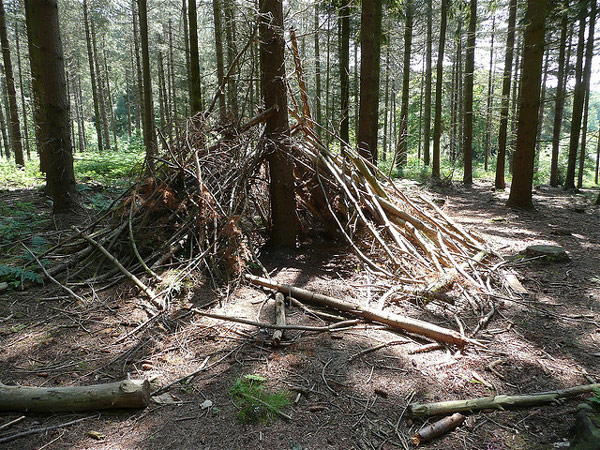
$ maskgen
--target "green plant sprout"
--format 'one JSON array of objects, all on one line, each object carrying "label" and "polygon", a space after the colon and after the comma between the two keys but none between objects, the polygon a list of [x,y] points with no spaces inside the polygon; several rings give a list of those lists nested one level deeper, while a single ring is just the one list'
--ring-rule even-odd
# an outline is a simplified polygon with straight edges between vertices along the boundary
[{"label": "green plant sprout", "polygon": [[291,419],[287,414],[283,413],[282,409],[290,405],[291,401],[288,391],[267,392],[263,383],[267,380],[260,375],[249,374],[237,379],[231,388],[230,393],[236,406],[239,410],[238,417],[241,422],[260,422],[265,424],[269,423],[278,416],[288,419]]}]

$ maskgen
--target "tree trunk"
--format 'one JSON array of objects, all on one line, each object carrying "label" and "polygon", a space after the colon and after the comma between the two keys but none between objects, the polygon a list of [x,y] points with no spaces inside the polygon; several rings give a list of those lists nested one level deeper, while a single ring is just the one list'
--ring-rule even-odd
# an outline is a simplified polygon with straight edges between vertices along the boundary
[{"label": "tree trunk", "polygon": [[339,10],[340,29],[341,29],[339,48],[340,68],[341,97],[340,110],[340,139],[349,145],[349,105],[350,87],[349,64],[350,32],[350,9],[348,0],[343,0],[344,4]]},{"label": "tree trunk", "polygon": [[[559,155],[561,130],[565,99],[565,74],[568,73],[568,62],[565,57],[565,52],[567,36],[569,0],[565,0],[561,20],[561,31],[559,43],[558,69],[557,76],[557,83],[555,101],[555,111],[553,127],[552,148],[550,179],[550,186],[556,187],[559,183],[558,170]],[[569,42],[571,41],[571,37],[569,33]]]},{"label": "tree trunk", "polygon": [[585,97],[585,93],[589,84],[592,58],[594,35],[595,16],[596,10],[596,0],[591,1],[592,9],[590,15],[589,31],[588,36],[588,49],[585,50],[585,70],[583,67],[584,61],[584,46],[587,9],[587,5],[582,5],[579,21],[580,29],[578,35],[577,59],[576,68],[576,81],[574,93],[570,140],[567,169],[565,178],[564,189],[575,189],[575,174],[577,155]]},{"label": "tree trunk", "polygon": [[547,48],[543,71],[543,76],[541,90],[538,124],[536,140],[536,162],[534,166],[534,173],[537,173],[539,166],[542,148],[542,138],[544,115],[545,106],[546,86],[548,72],[549,58],[550,51]]},{"label": "tree trunk", "polygon": [[2,50],[8,98],[9,102],[9,122],[11,127],[12,133],[13,152],[15,157],[15,163],[19,166],[24,166],[24,157],[21,136],[17,98],[13,71],[10,52],[10,47],[7,34],[6,21],[6,17],[4,7],[4,2],[0,2],[0,42],[2,46]]},{"label": "tree trunk", "polygon": [[72,148],[70,139],[69,120],[69,103],[66,95],[64,61],[59,26],[57,0],[25,0],[25,9],[29,44],[32,78],[36,80],[33,86],[37,111],[36,118],[40,153],[46,156],[47,165],[46,170],[47,190],[53,198],[53,213],[62,213],[71,211],[77,204],[77,193],[73,167]]},{"label": "tree trunk", "polygon": [[382,0],[363,0],[361,11],[361,57],[360,80],[360,103],[358,139],[358,152],[373,163],[377,165],[378,117],[379,89],[381,33],[382,19]]},{"label": "tree trunk", "polygon": [[103,133],[103,137],[106,148],[110,149],[109,127],[108,122],[106,106],[105,89],[100,60],[100,56],[97,49],[97,44],[94,20],[90,19],[93,54],[94,64],[97,77],[98,97],[98,103],[100,114]]},{"label": "tree trunk", "polygon": [[521,85],[519,81],[521,75],[523,62],[522,57],[522,52],[523,48],[522,43],[522,35],[517,33],[516,38],[516,56],[514,77],[514,81],[512,91],[512,103],[511,126],[511,139],[508,156],[509,168],[509,172],[513,174],[514,153],[516,146],[517,125],[518,119],[518,109],[521,91]]},{"label": "tree trunk", "polygon": [[582,135],[579,159],[578,175],[577,182],[577,188],[580,189],[583,183],[583,175],[585,167],[586,153],[586,147],[587,129],[588,123],[589,101],[590,97],[589,84],[588,88],[585,94],[585,99],[583,115]]},{"label": "tree trunk", "polygon": [[191,114],[192,116],[201,111],[201,103],[200,76],[198,41],[197,24],[197,19],[196,0],[188,0],[188,7],[189,33],[190,57],[190,93],[189,91]]},{"label": "tree trunk", "polygon": [[486,125],[485,157],[484,168],[487,173],[488,169],[489,161],[491,154],[491,150],[492,118],[492,111],[494,91],[494,85],[493,81],[494,77],[494,48],[495,26],[495,15],[494,13],[492,24],[490,54],[490,58],[488,80],[487,114]]},{"label": "tree trunk", "polygon": [[2,138],[4,150],[4,156],[8,159],[10,159],[10,147],[9,140],[7,132],[6,124],[3,111],[2,105],[0,105],[0,127],[2,135]]},{"label": "tree trunk", "polygon": [[387,161],[388,130],[389,104],[389,92],[390,70],[390,47],[389,42],[386,48],[386,56],[385,65],[386,69],[384,97],[384,128],[382,148],[382,152],[381,157],[382,161]]},{"label": "tree trunk", "polygon": [[426,0],[427,27],[426,36],[426,68],[425,89],[424,110],[423,153],[424,166],[429,166],[430,162],[430,136],[431,128],[430,124],[431,120],[432,72],[432,0]]},{"label": "tree trunk", "polygon": [[138,25],[139,15],[138,11],[137,0],[132,0],[133,22],[133,34],[136,68],[137,101],[138,116],[141,122],[141,128],[138,122],[138,129],[142,130],[146,128],[145,121],[145,117],[143,109],[144,99],[144,91],[142,69],[142,65],[140,55],[141,54],[140,47],[140,43],[138,35]]},{"label": "tree trunk", "polygon": [[521,78],[522,94],[520,99],[519,118],[519,124],[517,132],[517,141],[514,164],[514,176],[508,201],[508,205],[527,209],[532,208],[532,195],[533,169],[540,97],[541,77],[544,48],[544,36],[547,8],[545,0],[528,0],[528,4],[525,19],[523,62]]},{"label": "tree trunk", "polygon": [[88,15],[87,0],[83,0],[84,27],[85,27],[87,49],[89,66],[93,100],[94,110],[94,122],[96,130],[98,151],[104,150],[100,111],[98,100],[98,90],[96,84],[96,78],[92,46],[91,35],[89,25]]},{"label": "tree trunk", "polygon": [[517,0],[510,0],[506,47],[505,54],[500,115],[500,122],[498,144],[498,149],[495,180],[495,189],[505,189],[505,168],[509,111],[512,69],[514,46],[517,4]]},{"label": "tree trunk", "polygon": [[469,26],[467,36],[467,45],[465,62],[464,87],[465,91],[464,140],[464,148],[463,153],[464,161],[464,168],[463,183],[467,185],[471,185],[473,181],[472,170],[473,148],[473,95],[474,73],[475,48],[476,42],[477,3],[477,0],[470,0],[470,15]]},{"label": "tree trunk", "polygon": [[445,43],[447,19],[447,0],[441,0],[441,16],[440,31],[436,72],[436,91],[435,106],[434,125],[433,148],[432,175],[434,179],[440,179],[440,161],[441,157],[440,152],[441,125],[441,119],[443,75],[443,62]]},{"label": "tree trunk", "polygon": [[[188,97],[191,96],[192,88],[191,80],[192,80],[191,74],[190,51],[189,38],[188,25],[187,0],[182,0],[182,18],[183,24],[184,46],[186,69],[187,80],[188,88]],[[187,116],[188,109],[184,108]]]},{"label": "tree trunk", "polygon": [[[232,7],[234,0],[224,0],[223,4],[223,8],[225,19],[225,32],[227,43],[227,59],[228,71],[233,64],[237,52],[235,44],[235,18],[234,11]],[[228,107],[228,112],[232,119],[237,121],[238,117],[237,92],[235,73],[233,71],[227,82],[228,87],[227,91],[228,95],[227,101]]]},{"label": "tree trunk", "polygon": [[408,127],[409,88],[410,82],[410,65],[412,41],[413,15],[411,0],[405,0],[406,14],[404,36],[403,78],[400,120],[400,126],[399,135],[400,141],[397,164],[398,169],[402,168],[407,164],[408,156],[408,138],[409,134]]},{"label": "tree trunk", "polygon": [[150,400],[150,385],[148,381],[127,380],[106,384],[83,386],[49,387],[37,387],[0,385],[0,411],[47,412],[65,412],[120,408],[139,408],[146,407]]},{"label": "tree trunk", "polygon": [[171,104],[171,113],[172,123],[169,124],[169,136],[171,143],[173,139],[173,130],[175,126],[175,133],[177,138],[179,137],[178,132],[179,128],[176,125],[177,118],[178,114],[177,107],[177,94],[175,80],[175,66],[174,49],[172,33],[172,27],[170,19],[169,22],[169,80]]},{"label": "tree trunk", "polygon": [[29,159],[31,159],[29,136],[27,121],[27,111],[25,99],[25,90],[22,73],[22,71],[20,41],[19,37],[20,33],[20,29],[18,25],[15,25],[15,43],[17,55],[17,60],[21,101],[23,118],[23,128],[25,140],[25,145],[27,157]]},{"label": "tree trunk", "polygon": [[321,109],[321,65],[320,58],[319,25],[319,4],[315,2],[314,9],[314,40],[315,62],[315,90],[316,98],[315,117],[317,125],[316,129],[316,133],[319,138],[321,137],[322,116]]},{"label": "tree trunk", "polygon": [[422,132],[423,106],[423,102],[425,78],[425,58],[423,58],[420,77],[420,84],[419,107],[419,118],[418,122],[419,126],[418,132],[417,155],[417,161],[419,165],[421,160],[422,140]]},{"label": "tree trunk", "polygon": [[108,107],[110,119],[111,127],[113,135],[114,143],[114,150],[118,150],[117,134],[113,108],[112,96],[111,92],[108,67],[106,53],[106,44],[104,41],[103,50],[103,56],[104,68],[106,83],[106,91],[108,102]]},{"label": "tree trunk", "polygon": [[[218,86],[222,86],[224,78],[224,62],[223,55],[222,32],[222,21],[221,0],[213,0],[213,15],[215,31],[215,48],[217,67],[217,80]],[[221,122],[224,122],[226,118],[226,112],[225,93],[221,89],[218,93],[219,109],[219,115]]]},{"label": "tree trunk", "polygon": [[154,167],[154,157],[157,151],[153,107],[151,80],[148,35],[147,8],[146,0],[137,0],[138,6],[142,60],[143,88],[143,100],[144,106],[143,111],[144,121],[143,138],[146,151],[146,165],[148,169],[152,171]]},{"label": "tree trunk", "polygon": [[276,112],[267,120],[264,135],[264,144],[268,149],[268,157],[270,179],[271,219],[272,223],[271,236],[271,243],[276,247],[283,247],[294,248],[296,244],[296,233],[297,227],[293,167],[293,163],[288,153],[290,134],[288,118],[286,80],[284,58],[285,41],[283,31],[283,9],[282,0],[260,0],[259,10],[260,18],[260,30],[262,81],[265,109],[276,107]]}]

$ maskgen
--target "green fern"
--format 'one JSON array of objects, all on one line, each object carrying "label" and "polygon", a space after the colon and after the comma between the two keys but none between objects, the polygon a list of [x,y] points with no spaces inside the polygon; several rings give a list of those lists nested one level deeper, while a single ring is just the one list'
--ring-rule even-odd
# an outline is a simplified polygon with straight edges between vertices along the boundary
[{"label": "green fern", "polygon": [[279,416],[283,409],[291,403],[289,393],[285,391],[271,392],[266,391],[264,384],[265,378],[258,375],[250,374],[237,379],[231,388],[230,391],[234,401],[239,410],[238,417],[241,422],[261,422],[267,424]]},{"label": "green fern", "polygon": [[41,276],[34,272],[28,270],[24,270],[20,267],[16,267],[5,265],[0,263],[0,282],[7,282],[10,286],[17,287],[21,282],[21,280],[34,282],[39,284],[43,284],[43,280]]}]

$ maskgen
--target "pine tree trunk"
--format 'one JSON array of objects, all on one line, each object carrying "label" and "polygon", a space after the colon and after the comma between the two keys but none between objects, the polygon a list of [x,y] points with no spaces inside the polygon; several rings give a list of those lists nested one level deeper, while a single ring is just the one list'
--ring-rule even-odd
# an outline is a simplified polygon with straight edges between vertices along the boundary
[{"label": "pine tree trunk", "polygon": [[592,10],[590,14],[590,18],[588,38],[588,48],[585,52],[585,69],[583,68],[584,60],[584,48],[587,8],[582,6],[579,21],[580,29],[578,35],[577,59],[576,68],[576,82],[574,91],[573,108],[571,124],[571,132],[567,168],[564,186],[565,189],[575,189],[575,173],[578,147],[581,130],[581,126],[586,90],[589,85],[593,48],[594,35],[596,6],[596,0],[591,0]]},{"label": "pine tree trunk", "polygon": [[348,1],[344,0],[343,6],[339,10],[339,17],[341,33],[339,46],[340,70],[341,100],[340,107],[340,138],[349,145],[349,103],[350,91],[349,60],[350,38],[350,9]]},{"label": "pine tree trunk", "polygon": [[463,134],[464,126],[464,84],[463,76],[464,72],[463,67],[463,39],[462,24],[459,20],[457,35],[457,55],[458,59],[457,64],[457,103],[458,107],[457,114],[457,139],[456,141],[457,145],[456,152],[453,156],[452,163],[455,164],[459,154],[463,154],[464,142],[464,132]]},{"label": "pine tree trunk", "polygon": [[32,78],[36,80],[34,84],[34,94],[38,112],[36,116],[38,134],[38,142],[43,146],[39,151],[47,156],[46,178],[47,182],[47,190],[53,197],[53,213],[63,213],[71,211],[77,204],[77,193],[73,167],[72,149],[69,131],[69,103],[66,95],[64,62],[59,27],[58,10],[56,0],[25,0],[25,10],[29,44]]},{"label": "pine tree trunk", "polygon": [[516,56],[514,77],[514,81],[512,91],[512,103],[511,126],[511,139],[508,156],[509,172],[513,174],[514,153],[516,146],[517,126],[518,110],[520,99],[521,88],[520,79],[522,68],[522,52],[523,48],[521,40],[521,34],[516,34]]},{"label": "pine tree trunk", "polygon": [[81,83],[81,71],[79,58],[77,59],[78,65],[77,88],[79,103],[78,102],[79,112],[79,118],[80,120],[78,129],[80,134],[80,152],[83,152],[87,147],[87,137],[85,132],[83,106],[83,93]]},{"label": "pine tree trunk", "polygon": [[4,152],[4,156],[9,160],[11,155],[10,150],[10,146],[9,141],[6,124],[3,109],[1,104],[0,106],[0,126],[2,137]]},{"label": "pine tree trunk", "polygon": [[144,105],[143,112],[144,121],[143,138],[146,151],[146,165],[149,170],[153,172],[154,166],[154,157],[157,151],[153,108],[151,79],[148,37],[147,4],[145,0],[137,0],[138,6],[142,60],[143,92],[143,101]]},{"label": "pine tree trunk", "polygon": [[520,100],[519,117],[519,125],[517,133],[517,143],[514,164],[514,176],[507,205],[528,209],[533,207],[532,198],[533,169],[540,97],[541,77],[544,48],[545,23],[547,4],[545,0],[528,0],[528,4],[525,19],[523,62],[521,79],[522,93]]},{"label": "pine tree trunk", "polygon": [[104,70],[106,82],[106,91],[108,102],[108,107],[112,132],[114,141],[114,150],[118,150],[117,134],[116,130],[116,126],[113,107],[112,97],[110,84],[108,67],[106,53],[106,44],[104,41],[103,50],[103,54]]},{"label": "pine tree trunk", "polygon": [[590,95],[589,84],[585,94],[585,101],[584,105],[583,118],[582,135],[580,151],[577,184],[577,188],[581,189],[583,182],[583,175],[585,167],[586,154],[586,150],[587,128],[588,123],[589,103]]},{"label": "pine tree trunk", "polygon": [[106,91],[102,74],[100,59],[100,56],[97,49],[97,44],[94,20],[90,19],[93,54],[94,64],[97,77],[98,95],[98,103],[102,126],[104,142],[107,149],[110,149],[109,127],[106,106],[106,99],[105,95]]},{"label": "pine tree trunk", "polygon": [[538,122],[537,134],[536,139],[536,160],[534,167],[534,173],[537,173],[541,156],[542,146],[542,137],[545,107],[546,85],[548,72],[549,58],[550,51],[547,48],[543,71],[543,76],[541,89],[540,102]]},{"label": "pine tree trunk", "polygon": [[474,73],[475,48],[476,42],[477,0],[470,0],[470,15],[469,26],[467,36],[467,47],[466,51],[464,80],[465,98],[464,133],[464,149],[463,153],[464,161],[464,168],[463,183],[467,185],[471,185],[473,181],[472,169],[473,149],[473,95]]},{"label": "pine tree trunk", "polygon": [[[223,0],[223,8],[225,19],[225,32],[227,43],[227,65],[229,69],[232,66],[237,52],[235,44],[235,18],[234,11],[232,7],[233,0]],[[234,71],[229,78],[227,84],[227,95],[228,112],[233,120],[237,121],[238,117],[237,92],[236,80]]]},{"label": "pine tree trunk", "polygon": [[495,14],[493,18],[491,35],[490,54],[490,58],[488,80],[487,116],[486,123],[485,157],[484,168],[487,173],[488,169],[489,161],[491,154],[491,150],[492,118],[492,111],[494,91],[494,85],[493,81],[494,77],[494,48],[495,26]]},{"label": "pine tree trunk", "polygon": [[360,80],[359,73],[358,50],[358,45],[356,40],[354,40],[354,100],[353,102],[355,106],[354,109],[354,127],[355,137],[359,136],[358,135],[359,123],[359,92]]},{"label": "pine tree trunk", "polygon": [[[213,0],[213,16],[215,31],[215,50],[217,66],[217,80],[218,86],[222,86],[225,74],[224,73],[223,45],[222,42],[222,15],[221,0]],[[218,94],[219,108],[221,122],[224,122],[226,117],[226,103],[224,91],[220,90]]]},{"label": "pine tree trunk", "polygon": [[132,119],[131,96],[131,86],[130,79],[131,75],[129,69],[125,69],[126,93],[127,117],[127,127],[128,137],[131,138],[132,134]]},{"label": "pine tree trunk", "polygon": [[370,159],[372,163],[377,164],[377,150],[379,87],[381,34],[382,20],[382,0],[363,0],[361,11],[361,57],[360,80],[360,94],[358,144],[359,153],[364,157]]},{"label": "pine tree trunk", "polygon": [[269,163],[271,211],[271,243],[276,247],[294,248],[296,244],[296,232],[297,228],[294,186],[293,163],[288,153],[290,135],[287,104],[287,91],[285,83],[285,72],[284,55],[285,41],[283,31],[283,9],[282,0],[260,0],[260,29],[262,81],[265,109],[277,106],[276,112],[267,120],[264,135],[265,146],[269,149],[267,158]]},{"label": "pine tree trunk", "polygon": [[433,145],[432,178],[436,179],[440,179],[440,161],[441,157],[440,152],[441,126],[441,119],[443,75],[443,61],[445,45],[447,18],[447,0],[441,0],[441,14],[440,31],[436,72],[436,91],[435,104],[434,127]]},{"label": "pine tree trunk", "polygon": [[317,125],[316,129],[317,137],[321,137],[322,116],[321,107],[321,69],[319,33],[319,4],[315,2],[314,9],[314,41],[315,63],[315,91],[316,99],[315,116]]},{"label": "pine tree trunk", "polygon": [[[190,51],[189,39],[188,24],[187,0],[182,0],[182,18],[183,24],[184,46],[185,58],[186,66],[186,70],[188,89],[188,98],[192,91],[191,80],[192,79],[191,74]],[[189,104],[188,108],[184,108],[186,112],[186,116],[189,109]]]},{"label": "pine tree trunk", "polygon": [[[564,3],[561,21],[561,31],[559,43],[558,69],[557,76],[557,83],[555,101],[552,146],[551,166],[550,175],[550,186],[556,187],[559,183],[558,169],[561,129],[565,99],[565,89],[566,73],[568,73],[568,61],[565,57],[565,50],[567,37],[569,0],[565,0]],[[569,42],[571,42],[571,35],[569,32]]]},{"label": "pine tree trunk", "polygon": [[169,57],[168,61],[169,71],[169,92],[171,107],[171,122],[169,125],[169,138],[171,145],[173,142],[173,130],[175,129],[176,136],[178,139],[178,128],[176,127],[177,115],[177,94],[175,80],[175,68],[174,49],[172,33],[172,27],[171,20],[169,20]]},{"label": "pine tree trunk", "polygon": [[188,0],[189,39],[190,53],[190,93],[189,91],[191,114],[192,116],[201,111],[200,73],[198,43],[197,20],[196,0]]},{"label": "pine tree trunk", "polygon": [[452,65],[451,79],[450,104],[451,109],[450,116],[450,128],[449,151],[450,160],[454,161],[456,153],[456,143],[458,131],[457,123],[458,99],[458,66],[456,46],[457,42],[455,38],[454,43],[454,55]]},{"label": "pine tree trunk", "polygon": [[405,5],[406,9],[404,37],[403,77],[401,110],[400,115],[400,128],[399,133],[400,141],[398,158],[397,162],[397,166],[400,170],[407,164],[408,158],[408,135],[409,137],[408,122],[409,90],[410,82],[410,67],[412,40],[413,16],[412,6],[410,0],[406,0]]},{"label": "pine tree trunk", "polygon": [[425,58],[423,58],[421,71],[420,82],[419,110],[419,118],[418,123],[419,123],[417,153],[417,161],[419,165],[421,160],[422,140],[423,122],[422,124],[423,114],[423,99],[424,95],[425,73]]},{"label": "pine tree trunk", "polygon": [[94,110],[94,121],[96,130],[98,151],[102,151],[104,149],[100,111],[98,96],[98,89],[96,83],[96,75],[90,30],[88,16],[87,0],[83,0],[84,27],[85,27],[87,49],[89,66],[93,100]]},{"label": "pine tree trunk", "polygon": [[31,159],[31,155],[30,148],[28,127],[27,120],[27,111],[25,99],[25,91],[22,73],[22,71],[20,41],[19,37],[20,33],[20,29],[18,25],[15,25],[15,42],[17,57],[17,62],[19,79],[20,93],[22,111],[23,123],[23,128],[25,140],[25,144],[26,152],[28,160]]},{"label": "pine tree trunk", "polygon": [[387,161],[388,130],[389,104],[389,91],[390,69],[390,47],[389,42],[386,48],[386,70],[385,84],[384,99],[384,128],[382,148],[382,153],[381,157],[382,161]]},{"label": "pine tree trunk", "polygon": [[423,137],[424,141],[423,154],[423,158],[425,166],[429,166],[430,162],[430,138],[431,128],[430,124],[431,120],[432,73],[432,0],[426,0],[427,27],[426,36],[426,71],[425,88],[424,111],[424,126]]}]

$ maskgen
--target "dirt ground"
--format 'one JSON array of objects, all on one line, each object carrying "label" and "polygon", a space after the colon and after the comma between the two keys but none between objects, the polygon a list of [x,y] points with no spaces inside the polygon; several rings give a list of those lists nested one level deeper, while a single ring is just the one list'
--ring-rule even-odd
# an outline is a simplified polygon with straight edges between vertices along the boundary
[{"label": "dirt ground", "polygon": [[[0,444],[2,448],[29,449],[382,449],[411,448],[410,437],[427,421],[408,417],[407,403],[546,391],[600,380],[600,209],[582,194],[571,194],[547,187],[536,188],[534,213],[506,208],[507,192],[494,192],[489,183],[479,182],[471,188],[453,185],[431,192],[457,221],[484,237],[490,247],[505,257],[512,257],[532,243],[564,246],[571,258],[570,262],[550,263],[513,257],[505,267],[513,271],[530,294],[514,300],[496,300],[496,313],[485,330],[477,335],[486,348],[446,349],[410,354],[425,343],[417,338],[392,332],[379,325],[364,324],[328,333],[287,331],[281,348],[271,349],[268,331],[195,315],[183,306],[190,304],[224,314],[271,322],[274,305],[265,292],[245,285],[224,299],[225,292],[214,293],[207,282],[184,286],[169,315],[122,342],[116,341],[148,318],[136,304],[136,290],[127,284],[104,289],[100,283],[84,305],[76,303],[55,285],[0,295],[0,379],[1,383],[43,386],[84,385],[133,378],[148,378],[157,389],[203,367],[194,379],[169,390],[173,404],[151,404],[147,409],[75,414],[24,414],[24,420],[2,430],[1,426],[23,415],[0,412],[0,440],[15,433],[87,418],[73,425]],[[420,448],[431,449],[529,449],[568,448],[573,412],[581,397],[556,405],[472,414],[462,427]],[[264,253],[259,257],[275,280],[336,297],[376,302],[383,292],[346,247],[315,238],[305,241],[294,254]],[[289,390],[294,404],[285,410],[293,420],[274,420],[269,424],[240,422],[229,390],[237,378],[246,374],[262,375],[269,390]],[[456,323],[422,306],[408,303],[394,306],[394,311],[457,329]],[[325,323],[294,307],[288,309],[288,321],[296,324],[321,325]],[[465,333],[473,329],[480,317],[475,311],[464,319]],[[396,344],[361,355],[363,349],[394,340]],[[28,194],[33,197],[44,207],[42,194]],[[405,189],[422,189],[412,184]]]}]

